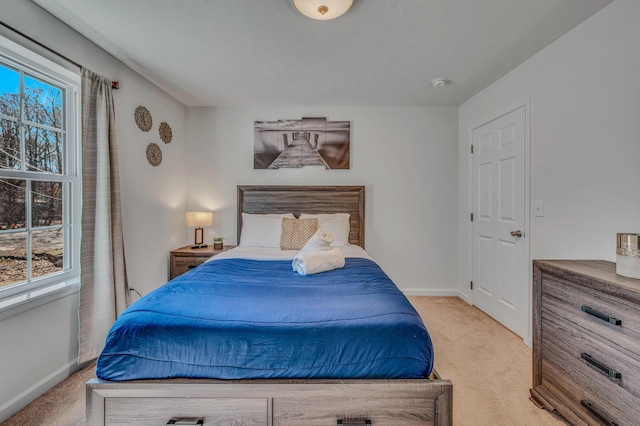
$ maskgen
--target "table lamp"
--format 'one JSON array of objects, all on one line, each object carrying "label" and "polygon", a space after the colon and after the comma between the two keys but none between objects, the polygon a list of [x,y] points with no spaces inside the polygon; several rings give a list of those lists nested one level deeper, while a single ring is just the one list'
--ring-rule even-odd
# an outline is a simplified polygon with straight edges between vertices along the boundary
[{"label": "table lamp", "polygon": [[191,227],[195,227],[195,239],[194,243],[190,248],[203,248],[208,246],[204,242],[204,232],[203,227],[208,226],[212,226],[213,220],[213,212],[186,212],[186,226]]}]

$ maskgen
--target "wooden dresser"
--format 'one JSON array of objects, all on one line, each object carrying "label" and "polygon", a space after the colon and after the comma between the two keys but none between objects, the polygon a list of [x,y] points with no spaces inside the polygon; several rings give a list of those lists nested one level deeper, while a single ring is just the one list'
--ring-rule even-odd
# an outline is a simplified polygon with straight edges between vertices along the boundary
[{"label": "wooden dresser", "polygon": [[615,263],[604,261],[557,260],[553,261],[533,261],[533,386],[531,390],[532,399],[540,406],[556,412],[575,425],[640,425],[640,281],[615,275]]}]

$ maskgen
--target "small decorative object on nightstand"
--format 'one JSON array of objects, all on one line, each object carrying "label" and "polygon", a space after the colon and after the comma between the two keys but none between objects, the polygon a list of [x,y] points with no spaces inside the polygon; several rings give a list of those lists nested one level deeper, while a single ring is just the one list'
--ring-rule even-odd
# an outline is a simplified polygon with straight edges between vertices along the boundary
[{"label": "small decorative object on nightstand", "polygon": [[236,246],[226,245],[220,249],[216,249],[210,245],[206,245],[202,248],[192,249],[190,245],[170,251],[170,274],[169,279],[172,279],[200,265],[213,256],[222,253]]},{"label": "small decorative object on nightstand", "polygon": [[215,250],[221,250],[223,247],[223,237],[214,237],[214,242],[213,246]]}]

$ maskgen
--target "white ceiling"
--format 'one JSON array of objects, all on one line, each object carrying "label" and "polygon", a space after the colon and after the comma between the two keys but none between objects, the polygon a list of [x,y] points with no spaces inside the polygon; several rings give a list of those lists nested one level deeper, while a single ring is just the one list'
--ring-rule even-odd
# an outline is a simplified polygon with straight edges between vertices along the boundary
[{"label": "white ceiling", "polygon": [[[300,14],[289,0],[33,0],[38,4],[144,76],[187,106],[255,106],[259,105],[384,106],[458,105],[591,16],[613,0],[355,0],[352,8],[344,16],[328,21],[314,21]],[[443,88],[432,88],[429,82],[438,77],[448,78],[451,83]]]}]

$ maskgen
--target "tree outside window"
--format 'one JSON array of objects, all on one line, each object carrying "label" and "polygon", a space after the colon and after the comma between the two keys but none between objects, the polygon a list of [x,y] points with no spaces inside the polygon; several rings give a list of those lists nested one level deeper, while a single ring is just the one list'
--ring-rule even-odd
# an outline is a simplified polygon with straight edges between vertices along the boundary
[{"label": "tree outside window", "polygon": [[32,75],[27,71],[0,63],[0,290],[22,283],[27,283],[68,270],[73,266],[67,254],[71,241],[68,235],[71,229],[71,202],[72,186],[78,184],[66,163],[70,157],[66,151],[65,89]]}]

